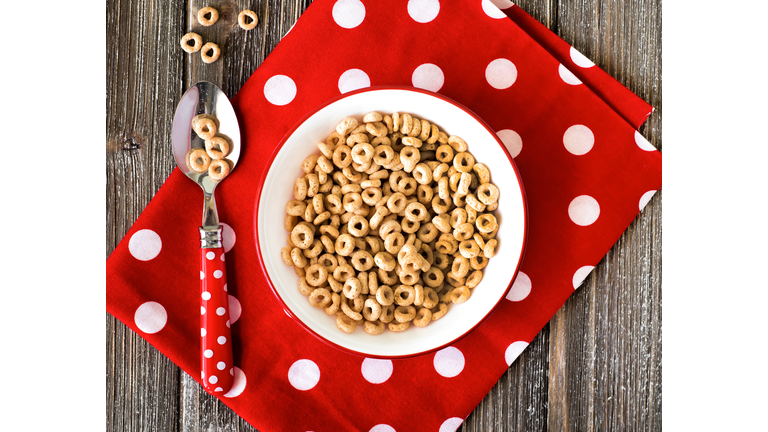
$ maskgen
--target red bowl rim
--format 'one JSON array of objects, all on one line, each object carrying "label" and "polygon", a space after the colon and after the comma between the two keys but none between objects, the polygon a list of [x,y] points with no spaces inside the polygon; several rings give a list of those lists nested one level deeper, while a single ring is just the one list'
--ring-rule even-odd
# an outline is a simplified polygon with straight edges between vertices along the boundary
[{"label": "red bowl rim", "polygon": [[[345,93],[330,99],[310,111],[292,126],[282,139],[271,155],[257,185],[254,216],[254,233],[258,262],[272,292],[280,302],[286,314],[311,334],[326,344],[349,354],[363,357],[381,359],[395,359],[410,358],[432,353],[454,344],[471,333],[487,320],[505,299],[517,276],[527,248],[528,226],[528,213],[526,196],[521,177],[513,158],[495,132],[485,121],[464,105],[443,95],[419,88],[404,86],[384,85],[363,88]],[[457,107],[473,118],[491,134],[506,155],[513,169],[519,185],[523,204],[523,235],[522,250],[511,279],[505,292],[484,317],[477,322],[473,327],[446,344],[416,353],[401,355],[377,355],[353,350],[328,340],[316,332],[293,313],[279,294],[266,269],[259,242],[258,219],[259,204],[266,178],[275,159],[287,140],[306,120],[319,111],[329,105],[340,100],[358,94],[384,90],[402,90],[425,94],[440,99]]]}]

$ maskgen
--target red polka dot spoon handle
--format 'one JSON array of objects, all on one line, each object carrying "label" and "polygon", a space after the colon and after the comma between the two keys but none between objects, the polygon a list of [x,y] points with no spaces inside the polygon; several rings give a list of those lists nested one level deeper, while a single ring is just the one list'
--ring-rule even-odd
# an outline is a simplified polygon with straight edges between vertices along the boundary
[{"label": "red polka dot spoon handle", "polygon": [[[201,358],[203,386],[208,393],[216,395],[222,395],[229,391],[234,379],[232,343],[231,338],[229,306],[225,261],[225,253],[222,246],[211,248],[201,248]],[[200,234],[204,236],[203,228]]]},{"label": "red polka dot spoon handle", "polygon": [[[176,109],[172,130],[173,153],[178,167],[185,175],[200,186],[204,193],[204,203],[202,224],[200,228],[201,244],[201,326],[200,330],[202,383],[206,391],[215,395],[223,395],[229,391],[234,379],[234,371],[224,251],[222,244],[221,230],[214,197],[215,188],[224,181],[227,174],[233,172],[241,151],[240,129],[236,114],[226,94],[217,86],[209,82],[202,81],[196,83],[186,91]],[[194,128],[192,122],[195,117],[203,114],[214,122],[207,128],[208,134],[214,129],[215,136],[229,142],[229,152],[216,155],[224,159],[210,162],[210,169],[204,169],[200,166],[208,153],[205,141]],[[217,162],[218,171],[211,170]],[[195,159],[191,155],[202,155]]]}]

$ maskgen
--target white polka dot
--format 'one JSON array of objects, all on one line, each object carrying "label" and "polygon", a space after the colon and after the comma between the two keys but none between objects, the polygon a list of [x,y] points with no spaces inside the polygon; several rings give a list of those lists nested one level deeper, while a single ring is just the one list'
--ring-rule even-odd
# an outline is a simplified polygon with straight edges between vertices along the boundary
[{"label": "white polka dot", "polygon": [[205,307],[201,306],[201,315],[203,315],[207,312],[206,311]]},{"label": "white polka dot", "polygon": [[444,74],[441,68],[434,64],[426,63],[417,67],[412,74],[412,83],[414,87],[420,88],[435,92],[439,91],[444,83]]},{"label": "white polka dot", "polygon": [[570,71],[564,65],[560,64],[558,68],[559,75],[562,80],[567,84],[572,85],[578,85],[583,83]]},{"label": "white polka dot", "polygon": [[153,334],[158,332],[163,329],[167,322],[167,313],[164,307],[160,304],[153,301],[143,303],[137,309],[134,316],[135,325],[143,332],[149,334]]},{"label": "white polka dot", "polygon": [[653,196],[657,191],[658,190],[652,190],[645,192],[641,197],[639,203],[639,210],[642,211],[647,204],[651,199]]},{"label": "white polka dot", "polygon": [[439,428],[439,432],[454,432],[460,427],[463,422],[463,419],[458,417],[453,417],[444,421]]},{"label": "white polka dot", "polygon": [[486,69],[485,74],[487,82],[493,87],[497,89],[506,89],[513,85],[517,77],[517,70],[514,64],[510,60],[503,58],[499,58],[489,63]]},{"label": "white polka dot", "polygon": [[491,0],[494,5],[500,9],[503,10],[507,9],[515,5],[514,4],[513,2],[509,0]]},{"label": "white polka dot", "polygon": [[371,83],[367,74],[363,71],[359,69],[349,69],[341,75],[338,81],[339,92],[343,94],[355,90],[363,88],[370,87]]},{"label": "white polka dot", "polygon": [[288,372],[288,377],[289,381],[294,388],[304,391],[311,389],[316,386],[320,378],[320,371],[317,365],[313,361],[306,359],[301,359],[292,364]]},{"label": "white polka dot", "polygon": [[594,135],[590,129],[583,125],[573,125],[567,129],[563,136],[563,142],[566,149],[571,153],[578,156],[583,155],[589,152],[593,146],[595,141]]},{"label": "white polka dot", "polygon": [[215,253],[211,251],[210,251],[206,253],[206,258],[209,260],[213,260],[215,257]]},{"label": "white polka dot", "polygon": [[[235,244],[236,240],[236,235],[232,227],[225,223],[221,223],[222,227],[222,245],[226,254],[232,249]],[[224,261],[224,256],[222,253],[221,260]]]},{"label": "white polka dot", "polygon": [[440,4],[438,0],[409,0],[407,7],[408,13],[412,19],[420,23],[426,23],[435,19],[440,11]]},{"label": "white polka dot", "polygon": [[275,75],[266,81],[264,88],[264,94],[267,100],[274,105],[281,106],[288,104],[295,98],[297,91],[295,83],[292,79],[284,75]]},{"label": "white polka dot", "polygon": [[524,341],[516,341],[508,346],[505,352],[505,361],[509,367],[514,361],[525,349],[529,344]]},{"label": "white polka dot", "polygon": [[584,68],[589,68],[594,66],[595,64],[585,56],[573,47],[570,47],[570,56],[572,61],[578,66]]},{"label": "white polka dot", "polygon": [[216,313],[218,316],[222,316],[224,315],[226,311],[225,308],[221,307],[220,307],[216,309]]},{"label": "white polka dot", "polygon": [[373,384],[380,384],[386,382],[391,376],[393,372],[393,364],[391,360],[383,360],[366,358],[363,362],[361,368],[362,374],[367,381]]},{"label": "white polka dot", "polygon": [[465,363],[465,359],[461,351],[454,347],[449,347],[439,351],[435,354],[433,362],[435,370],[442,376],[449,378],[459,375],[463,370]]},{"label": "white polka dot", "polygon": [[635,141],[639,148],[645,151],[653,151],[657,149],[644,137],[638,132],[640,131],[635,131],[634,133],[634,137]]},{"label": "white polka dot", "polygon": [[213,375],[209,377],[208,380],[211,384],[214,384],[218,382],[218,380],[217,376]]},{"label": "white polka dot", "polygon": [[148,261],[153,259],[160,253],[162,246],[162,242],[160,236],[155,231],[148,229],[142,229],[132,235],[128,245],[131,255],[135,258],[141,261]]},{"label": "white polka dot", "polygon": [[214,391],[214,392],[218,392],[223,391],[223,388],[219,387],[216,387]]},{"label": "white polka dot", "polygon": [[368,431],[371,432],[397,432],[394,428],[389,425],[385,424],[377,424]]},{"label": "white polka dot", "polygon": [[582,195],[573,199],[569,205],[568,212],[571,220],[578,225],[583,226],[587,226],[592,224],[598,219],[600,212],[600,207],[598,202],[593,197],[586,195]]},{"label": "white polka dot", "polygon": [[228,290],[227,284],[226,283],[223,287],[223,289],[226,293]]},{"label": "white polka dot", "polygon": [[229,312],[231,323],[234,323],[240,318],[242,309],[241,304],[238,299],[231,295],[228,295]]},{"label": "white polka dot", "polygon": [[355,28],[363,22],[366,13],[365,6],[358,0],[338,0],[334,5],[332,11],[332,15],[335,22],[340,26],[347,29]]},{"label": "white polka dot", "polygon": [[205,337],[207,333],[207,330],[205,328],[201,328],[201,337]]},{"label": "white polka dot", "polygon": [[516,302],[524,300],[530,294],[532,287],[532,283],[530,278],[525,272],[519,271],[517,276],[511,288],[505,299]]},{"label": "white polka dot", "polygon": [[222,345],[226,343],[227,340],[225,336],[219,336],[217,339],[218,344]]},{"label": "white polka dot", "polygon": [[231,326],[230,320],[227,320],[226,323],[225,323],[228,328]]},{"label": "white polka dot", "polygon": [[211,299],[211,293],[207,291],[204,291],[201,296],[203,300],[205,300],[207,301]]},{"label": "white polka dot", "polygon": [[220,370],[224,370],[226,366],[225,362],[221,361],[217,363],[217,369]]},{"label": "white polka dot", "polygon": [[209,349],[208,349],[204,351],[204,356],[207,358],[211,358],[213,355],[213,351]]},{"label": "white polka dot", "polygon": [[572,281],[573,288],[576,289],[579,287],[589,274],[595,267],[593,266],[583,266],[576,271],[573,276]]},{"label": "white polka dot", "polygon": [[201,269],[200,274],[200,280],[203,280],[205,278],[205,274]]},{"label": "white polka dot", "polygon": [[223,272],[220,270],[215,270],[213,274],[214,278],[219,279],[223,276]]},{"label": "white polka dot", "polygon": [[490,17],[496,19],[506,18],[508,16],[503,12],[495,5],[489,0],[482,0],[481,3],[483,11]]},{"label": "white polka dot", "polygon": [[234,378],[232,386],[228,393],[224,394],[224,397],[231,398],[239,396],[244,390],[247,384],[247,380],[245,375],[243,371],[238,367],[234,367],[234,372],[230,368],[230,375],[234,374]]},{"label": "white polka dot", "polygon": [[522,149],[523,144],[520,135],[516,132],[512,130],[508,129],[504,129],[497,132],[497,136],[499,137],[506,147],[512,157],[515,158],[518,156]]}]

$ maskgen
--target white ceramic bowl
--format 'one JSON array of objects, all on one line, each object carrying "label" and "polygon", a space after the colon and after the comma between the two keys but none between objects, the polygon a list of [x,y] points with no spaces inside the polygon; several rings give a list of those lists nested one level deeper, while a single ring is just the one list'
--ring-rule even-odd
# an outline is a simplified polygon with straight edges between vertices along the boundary
[{"label": "white ceramic bowl", "polygon": [[[478,117],[460,104],[441,95],[417,89],[387,87],[366,89],[349,93],[329,102],[299,122],[286,136],[273,155],[257,196],[255,218],[256,243],[262,265],[272,289],[290,316],[321,340],[343,350],[368,357],[395,358],[419,355],[450,345],[473,330],[503,301],[516,276],[524,250],[527,226],[524,190],[512,158],[494,132]],[[412,326],[404,332],[398,333],[387,331],[379,335],[369,335],[359,327],[353,334],[346,334],[336,327],[335,318],[310,305],[308,298],[298,291],[299,278],[293,269],[282,262],[280,251],[286,244],[287,233],[284,228],[285,204],[293,198],[292,190],[296,178],[304,175],[300,163],[311,154],[320,154],[316,144],[324,141],[340,120],[347,116],[361,117],[370,110],[385,113],[406,112],[434,123],[449,134],[461,136],[468,143],[470,152],[490,169],[492,180],[500,189],[498,214],[499,223],[497,255],[489,261],[482,281],[467,302],[456,305],[451,303],[449,312],[445,317],[422,328]]]}]

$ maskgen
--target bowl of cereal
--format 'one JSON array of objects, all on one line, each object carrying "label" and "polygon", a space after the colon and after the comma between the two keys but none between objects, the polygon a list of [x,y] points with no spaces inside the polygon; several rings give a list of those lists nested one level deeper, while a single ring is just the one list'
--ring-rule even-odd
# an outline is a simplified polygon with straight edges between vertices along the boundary
[{"label": "bowl of cereal", "polygon": [[474,330],[503,302],[516,276],[525,249],[527,218],[524,189],[514,161],[492,129],[466,107],[440,94],[407,87],[374,87],[347,93],[324,104],[299,122],[290,130],[273,154],[256,195],[255,238],[261,265],[273,292],[289,316],[314,335],[334,347],[358,355],[377,358],[400,358],[424,354],[450,345]]}]

